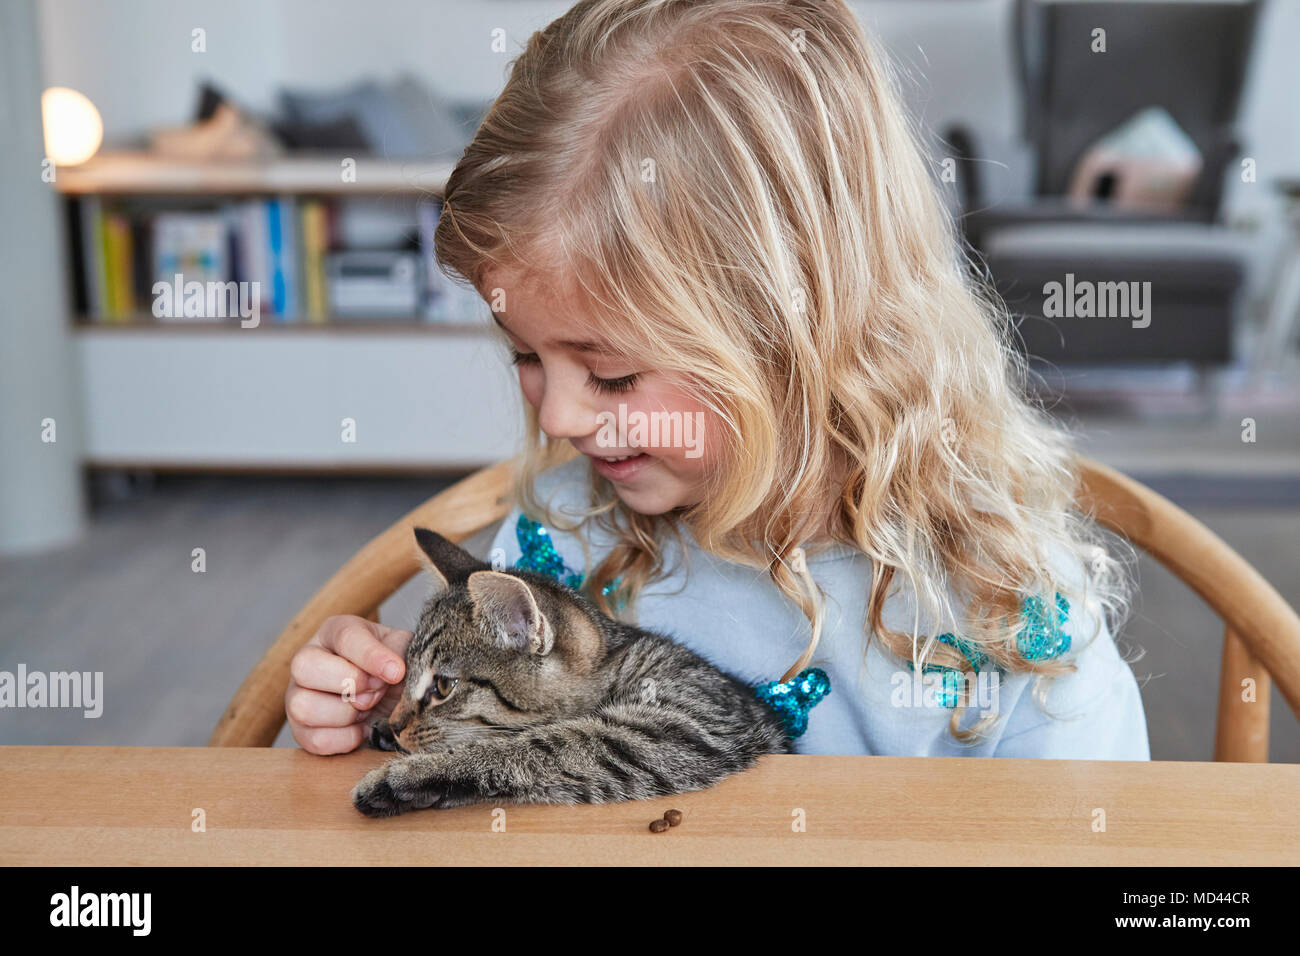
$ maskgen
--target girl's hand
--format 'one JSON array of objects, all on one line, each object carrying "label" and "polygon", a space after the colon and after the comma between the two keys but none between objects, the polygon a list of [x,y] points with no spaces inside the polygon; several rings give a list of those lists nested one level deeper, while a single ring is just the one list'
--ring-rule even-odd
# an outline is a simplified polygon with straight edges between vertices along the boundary
[{"label": "girl's hand", "polygon": [[294,738],[303,749],[316,754],[348,753],[362,744],[369,734],[369,720],[390,714],[400,698],[405,673],[404,652],[413,632],[396,629],[354,615],[336,615],[325,620],[316,634],[291,659],[291,680],[285,694],[285,711]]}]

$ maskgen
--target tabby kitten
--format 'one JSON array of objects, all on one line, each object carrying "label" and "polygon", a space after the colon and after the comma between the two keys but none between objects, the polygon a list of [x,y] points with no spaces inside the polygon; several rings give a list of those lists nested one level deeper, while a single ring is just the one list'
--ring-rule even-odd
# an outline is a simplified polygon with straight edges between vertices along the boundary
[{"label": "tabby kitten", "polygon": [[452,807],[487,800],[516,803],[604,803],[700,790],[752,765],[761,754],[793,752],[793,744],[778,716],[745,683],[664,636],[610,619],[579,593],[543,575],[519,569],[495,571],[437,533],[417,527],[415,535],[434,586],[406,651],[407,670],[402,697],[389,718],[374,724],[371,745],[405,754],[368,773],[352,791],[353,804],[365,815],[389,816],[413,809]]}]

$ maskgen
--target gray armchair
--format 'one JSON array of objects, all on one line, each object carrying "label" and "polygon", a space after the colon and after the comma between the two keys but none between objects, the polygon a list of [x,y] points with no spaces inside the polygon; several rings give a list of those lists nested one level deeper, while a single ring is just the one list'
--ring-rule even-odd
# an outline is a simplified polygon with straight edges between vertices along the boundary
[{"label": "gray armchair", "polygon": [[[1033,199],[984,209],[975,159],[978,147],[971,131],[949,130],[947,139],[965,165],[962,224],[966,235],[1019,324],[1020,340],[1030,356],[1056,364],[1191,361],[1207,367],[1229,361],[1234,313],[1245,274],[1241,244],[1218,223],[1225,175],[1236,170],[1239,150],[1234,125],[1261,0],[1234,2],[1048,2],[1016,0],[1012,25],[1023,104],[1023,136],[1030,145],[1035,165]],[[1079,159],[1095,141],[1146,106],[1162,106],[1195,143],[1202,157],[1202,169],[1185,204],[1175,212],[1147,212],[1116,208],[1100,195],[1079,209],[1066,204],[1065,195]],[[1151,321],[1046,314],[1045,285],[1068,280],[1077,283],[1150,282]],[[1092,53],[1091,35],[1098,26],[1106,30],[1107,52]]]}]

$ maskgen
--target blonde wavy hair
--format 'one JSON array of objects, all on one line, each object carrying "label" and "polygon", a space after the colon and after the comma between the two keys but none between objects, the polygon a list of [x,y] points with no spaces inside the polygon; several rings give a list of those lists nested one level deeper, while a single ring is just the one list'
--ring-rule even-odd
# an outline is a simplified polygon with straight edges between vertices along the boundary
[{"label": "blonde wavy hair", "polygon": [[[483,290],[488,271],[502,268],[581,292],[592,310],[581,320],[627,356],[686,388],[724,424],[703,504],[649,517],[625,508],[611,484],[592,470],[590,509],[570,524],[534,498],[533,479],[554,459],[526,402],[526,435],[514,500],[539,521],[568,530],[595,519],[614,533],[617,543],[583,585],[608,614],[631,613],[639,589],[663,573],[662,535],[688,527],[702,547],[724,559],[763,569],[810,620],[810,644],[784,679],[808,666],[821,635],[824,597],[802,559],[823,529],[873,559],[863,653],[873,633],[897,659],[969,671],[965,657],[919,627],[923,609],[931,625],[961,635],[1000,669],[1052,676],[1074,668],[1063,660],[1025,658],[1017,643],[1024,596],[1062,594],[1119,623],[1127,614],[1130,574],[1109,536],[1074,506],[1078,463],[1070,434],[1027,397],[1027,369],[1004,306],[971,264],[898,94],[890,64],[842,0],[583,0],[530,39],[446,185],[435,241],[438,264]],[[891,586],[904,578],[918,597],[912,633],[888,629],[881,618]],[[1052,548],[1075,556],[1087,570],[1080,593],[1053,570]],[[957,739],[973,740],[994,718],[963,731],[964,692],[949,725]],[[603,590],[618,579],[624,610],[615,612]],[[1034,691],[1041,707],[1047,690],[1040,678]]]}]

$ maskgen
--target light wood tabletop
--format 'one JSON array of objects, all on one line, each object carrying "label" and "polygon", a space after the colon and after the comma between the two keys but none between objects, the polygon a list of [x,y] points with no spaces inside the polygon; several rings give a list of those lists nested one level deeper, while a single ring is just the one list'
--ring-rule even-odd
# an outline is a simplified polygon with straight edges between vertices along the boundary
[{"label": "light wood tabletop", "polygon": [[[288,748],[2,747],[0,762],[0,863],[11,865],[249,865],[551,864],[1212,865],[1300,864],[1300,765],[1160,762],[1142,763],[1010,759],[772,756],[710,790],[649,801],[596,806],[480,805],[369,820],[353,808],[348,794],[362,774],[391,756],[371,749],[327,758]],[[684,812],[682,824],[657,835],[647,825],[671,807]],[[206,830],[196,833],[192,822],[200,809]]]}]

